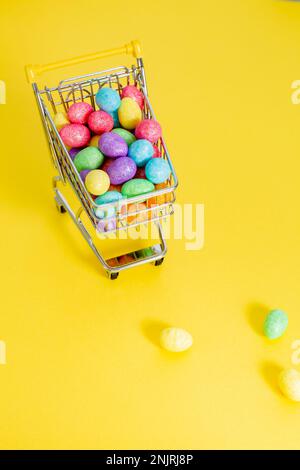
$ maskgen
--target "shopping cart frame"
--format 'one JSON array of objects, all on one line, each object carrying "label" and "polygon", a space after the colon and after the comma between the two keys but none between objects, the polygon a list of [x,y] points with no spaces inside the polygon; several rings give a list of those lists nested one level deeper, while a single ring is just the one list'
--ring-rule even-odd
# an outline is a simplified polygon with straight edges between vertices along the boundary
[{"label": "shopping cart frame", "polygon": [[[53,179],[54,200],[60,213],[67,212],[107,273],[110,279],[116,279],[120,271],[136,266],[152,262],[157,266],[162,263],[167,251],[167,247],[162,228],[161,220],[174,213],[173,205],[175,201],[175,191],[178,185],[178,180],[163,137],[158,142],[161,158],[166,158],[172,171],[166,187],[146,194],[126,199],[126,202],[105,204],[101,205],[101,209],[105,210],[114,206],[116,227],[101,234],[108,237],[111,232],[135,228],[138,230],[140,225],[152,223],[157,227],[160,243],[160,249],[154,251],[152,255],[136,258],[132,262],[115,266],[111,265],[101,254],[94,242],[91,234],[82,220],[82,212],[86,212],[93,226],[97,230],[99,219],[95,214],[97,206],[91,196],[87,191],[82,180],[73,163],[67,148],[62,141],[49,109],[54,113],[61,111],[67,111],[70,105],[79,100],[89,101],[95,109],[95,95],[99,88],[107,85],[121,92],[124,83],[129,84],[131,80],[143,93],[145,102],[144,117],[156,119],[149,100],[145,73],[140,44],[136,39],[122,47],[44,65],[29,65],[25,68],[28,81],[32,86],[51,153],[54,166],[59,173]],[[132,55],[136,60],[136,64],[129,67],[121,66],[62,80],[57,87],[50,87],[39,88],[37,78],[47,71],[120,54]],[[59,187],[59,183],[65,185],[69,183],[80,203],[79,209],[74,211]],[[136,215],[136,221],[129,223],[124,206],[135,204],[136,211],[130,213],[131,217]],[[139,204],[146,203],[146,207],[141,210]]]}]

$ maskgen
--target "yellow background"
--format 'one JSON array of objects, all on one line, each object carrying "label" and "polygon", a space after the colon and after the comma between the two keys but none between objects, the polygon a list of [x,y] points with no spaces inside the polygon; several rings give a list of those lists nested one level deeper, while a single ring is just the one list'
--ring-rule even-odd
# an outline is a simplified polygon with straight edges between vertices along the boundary
[{"label": "yellow background", "polygon": [[[291,82],[300,78],[300,4],[276,1],[193,1],[109,2],[68,0],[20,1],[1,1],[1,78],[7,84],[7,104],[0,106],[1,128],[1,300],[0,339],[7,343],[7,366],[0,366],[0,448],[12,448],[195,448],[299,448],[300,408],[281,396],[275,383],[279,368],[291,366],[291,342],[300,337],[299,135],[300,107],[291,104]],[[25,79],[23,64],[48,62],[122,45],[135,37],[142,41],[150,97],[162,126],[179,178],[178,202],[205,203],[205,247],[200,251],[185,251],[185,241],[170,241],[168,256],[162,268],[147,266],[123,273],[115,283],[107,280],[96,260],[67,215],[57,215],[49,182],[53,172],[33,94]],[[194,346],[188,353],[174,356],[157,347],[157,334],[164,325],[182,326],[194,335]],[[259,334],[264,313],[277,306],[289,313],[290,327],[281,341],[269,342]],[[111,64],[122,65],[126,59],[120,57],[79,67],[75,71],[91,72]],[[58,79],[72,76],[75,68],[50,74],[42,83],[57,83]]]}]

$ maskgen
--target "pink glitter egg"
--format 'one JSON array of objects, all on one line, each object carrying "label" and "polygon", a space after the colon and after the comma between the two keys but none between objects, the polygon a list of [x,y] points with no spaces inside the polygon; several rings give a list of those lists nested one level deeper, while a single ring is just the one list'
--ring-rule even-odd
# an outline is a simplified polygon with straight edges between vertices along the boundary
[{"label": "pink glitter egg", "polygon": [[143,109],[144,105],[144,98],[142,93],[137,87],[132,85],[127,85],[129,86],[126,86],[122,89],[121,98],[129,97],[136,101],[140,108]]},{"label": "pink glitter egg", "polygon": [[89,115],[93,112],[93,107],[89,104],[85,102],[80,102],[72,104],[68,111],[68,118],[71,123],[82,124],[83,124],[87,123]]},{"label": "pink glitter egg", "polygon": [[146,139],[152,143],[155,143],[161,137],[161,133],[162,133],[160,124],[155,120],[151,119],[143,119],[137,126],[135,130],[135,136],[139,139]]},{"label": "pink glitter egg", "polygon": [[95,111],[90,114],[88,118],[88,125],[91,130],[96,134],[102,134],[102,133],[111,131],[113,129],[114,125],[113,117],[111,115],[104,111],[100,110],[101,111]]},{"label": "pink glitter egg", "polygon": [[88,143],[90,139],[90,132],[88,128],[81,124],[72,124],[65,125],[60,131],[60,136],[65,145],[76,148],[81,147],[85,147]]}]

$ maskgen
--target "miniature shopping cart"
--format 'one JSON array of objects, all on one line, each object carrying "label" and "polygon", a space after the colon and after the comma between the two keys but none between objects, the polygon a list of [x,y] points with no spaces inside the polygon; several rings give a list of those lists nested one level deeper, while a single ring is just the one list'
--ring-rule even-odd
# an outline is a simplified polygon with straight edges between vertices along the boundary
[{"label": "miniature shopping cart", "polygon": [[[110,279],[116,279],[120,271],[143,264],[151,262],[159,266],[162,262],[167,250],[162,227],[162,220],[172,214],[174,210],[175,192],[178,182],[166,145],[163,138],[159,139],[158,145],[161,155],[169,164],[171,170],[171,174],[164,188],[156,190],[152,192],[127,199],[121,203],[110,203],[101,205],[101,209],[108,210],[113,206],[115,222],[111,229],[100,235],[109,236],[110,232],[127,231],[135,227],[137,231],[141,224],[154,224],[158,230],[159,238],[159,243],[146,249],[134,251],[126,255],[109,259],[104,259],[93,240],[95,233],[91,235],[82,219],[83,210],[85,211],[95,231],[99,230],[99,219],[96,214],[98,207],[87,190],[52,119],[57,112],[67,112],[70,106],[77,101],[84,101],[89,102],[95,110],[95,95],[101,87],[108,86],[121,92],[123,87],[130,84],[137,86],[144,95],[145,104],[143,112],[143,118],[156,118],[148,97],[144,66],[142,61],[139,41],[133,41],[123,47],[92,54],[42,66],[26,66],[26,72],[28,80],[32,85],[50,149],[54,166],[58,173],[53,180],[54,196],[57,207],[61,213],[68,212],[75,224],[106,271]],[[36,81],[42,73],[59,68],[119,54],[130,54],[136,59],[136,64],[130,67],[120,66],[106,70],[62,80],[56,87],[49,87],[39,88]],[[69,184],[79,200],[80,206],[76,213],[72,208],[66,198],[58,187],[58,183]],[[124,205],[131,205],[130,218],[124,209]],[[136,209],[132,212],[132,205]]]}]

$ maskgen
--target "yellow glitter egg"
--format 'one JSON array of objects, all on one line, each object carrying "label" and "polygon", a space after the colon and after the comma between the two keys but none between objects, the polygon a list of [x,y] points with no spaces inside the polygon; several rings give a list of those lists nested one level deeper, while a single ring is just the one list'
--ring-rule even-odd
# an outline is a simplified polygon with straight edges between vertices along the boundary
[{"label": "yellow glitter egg", "polygon": [[142,114],[141,109],[137,103],[137,102],[130,98],[126,97],[121,100],[121,104],[118,110],[118,117],[121,124],[123,128],[127,129],[132,130],[139,124],[142,119]]},{"label": "yellow glitter egg", "polygon": [[300,400],[300,374],[297,370],[293,369],[287,369],[282,371],[279,375],[278,381],[280,389],[285,396],[291,400],[299,402]]},{"label": "yellow glitter egg", "polygon": [[162,347],[167,350],[173,352],[181,352],[186,350],[190,348],[193,343],[193,339],[190,333],[183,329],[179,328],[172,327],[168,328],[162,330],[160,339]]},{"label": "yellow glitter egg", "polygon": [[89,172],[86,176],[85,181],[85,185],[87,189],[91,194],[99,196],[100,195],[104,194],[109,188],[110,184],[110,180],[108,174],[102,170],[97,170],[97,169]]},{"label": "yellow glitter egg", "polygon": [[98,149],[98,143],[100,136],[101,135],[94,135],[91,139],[89,143],[89,146],[97,147]]},{"label": "yellow glitter egg", "polygon": [[69,124],[69,121],[67,117],[66,113],[62,112],[57,112],[59,113],[56,113],[53,119],[54,121],[54,123],[58,131],[60,131],[65,125]]}]

